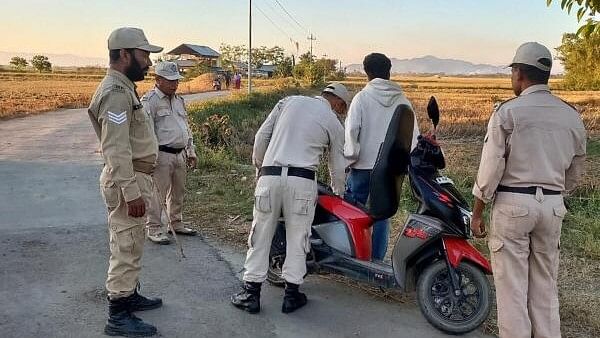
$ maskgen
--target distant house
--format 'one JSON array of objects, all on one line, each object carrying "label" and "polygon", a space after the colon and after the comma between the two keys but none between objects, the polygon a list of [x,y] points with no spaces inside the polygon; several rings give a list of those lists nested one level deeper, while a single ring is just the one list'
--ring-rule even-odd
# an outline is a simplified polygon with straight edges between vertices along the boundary
[{"label": "distant house", "polygon": [[[275,71],[275,65],[262,65],[260,68],[256,69],[252,69],[252,72],[253,76],[264,77],[272,77]],[[234,67],[241,73],[245,75],[247,74],[248,67],[247,63],[241,62],[236,62],[235,64],[234,62]]]},{"label": "distant house", "polygon": [[205,46],[191,44],[182,44],[170,51],[166,53],[168,60],[177,63],[181,70],[192,68],[202,63],[207,65],[214,69],[220,68],[220,54],[216,51],[209,47]]}]

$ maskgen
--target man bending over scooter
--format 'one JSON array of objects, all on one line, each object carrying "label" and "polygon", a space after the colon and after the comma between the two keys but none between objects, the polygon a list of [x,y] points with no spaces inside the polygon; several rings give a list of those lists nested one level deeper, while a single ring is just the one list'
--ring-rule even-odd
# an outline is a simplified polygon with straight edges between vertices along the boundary
[{"label": "man bending over scooter", "polygon": [[306,304],[307,300],[306,295],[298,291],[306,272],[306,254],[310,247],[309,239],[317,198],[316,170],[321,156],[325,149],[329,149],[329,166],[333,191],[338,195],[344,192],[344,172],[346,163],[343,153],[344,131],[335,113],[344,115],[351,97],[343,84],[332,83],[323,90],[322,95],[317,97],[291,96],[279,101],[256,134],[253,152],[253,162],[259,172],[256,186],[252,228],[249,235],[247,256],[245,263],[244,283],[242,291],[232,296],[231,302],[234,306],[252,313],[260,312],[260,295],[261,285],[267,276],[269,255],[271,244],[280,216],[284,216],[286,232],[286,257],[282,269],[282,275],[285,280],[285,293],[282,309],[284,313],[292,312]]},{"label": "man bending over scooter", "polygon": [[[364,57],[363,66],[368,78],[369,82],[352,100],[345,123],[345,137],[344,154],[350,163],[350,170],[347,180],[347,186],[345,196],[347,200],[360,203],[366,205],[369,196],[370,176],[378,155],[379,149],[385,138],[388,127],[395,110],[401,103],[412,107],[399,85],[390,80],[391,61],[384,54],[373,53]],[[389,235],[389,219],[377,221],[373,226],[372,241],[372,260],[383,260],[387,250]],[[412,149],[416,146],[419,130],[416,117],[414,123]]]}]

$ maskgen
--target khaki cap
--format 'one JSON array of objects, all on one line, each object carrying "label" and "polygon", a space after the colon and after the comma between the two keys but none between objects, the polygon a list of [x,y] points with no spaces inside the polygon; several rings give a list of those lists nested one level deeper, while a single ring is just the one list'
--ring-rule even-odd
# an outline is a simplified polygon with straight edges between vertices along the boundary
[{"label": "khaki cap", "polygon": [[168,80],[179,80],[183,78],[180,74],[176,63],[172,62],[164,61],[166,62],[159,62],[155,67],[155,74]]},{"label": "khaki cap", "polygon": [[110,35],[108,39],[108,50],[123,49],[127,49],[132,48],[144,50],[153,53],[157,53],[162,51],[164,47],[161,47],[149,44],[149,43],[142,30],[138,28],[127,27],[123,27],[114,30]]},{"label": "khaki cap", "polygon": [[[517,50],[512,62],[509,66],[510,67],[516,64],[524,64],[532,66],[537,68],[543,71],[549,72],[551,70],[552,62],[552,56],[549,50],[544,46],[536,42],[526,42],[520,46]],[[540,63],[540,59],[548,59],[550,62],[550,66]]]},{"label": "khaki cap", "polygon": [[350,94],[344,85],[338,82],[332,82],[325,87],[322,92],[323,93],[327,92],[332,94],[343,100],[346,104],[347,108],[350,104],[351,98]]}]

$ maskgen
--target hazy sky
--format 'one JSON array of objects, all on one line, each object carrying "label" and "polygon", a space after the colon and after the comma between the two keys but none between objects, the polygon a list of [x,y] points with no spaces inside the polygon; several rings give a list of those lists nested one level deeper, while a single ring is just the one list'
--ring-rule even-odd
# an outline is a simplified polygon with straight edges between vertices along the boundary
[{"label": "hazy sky", "polygon": [[[308,50],[308,31],[315,33],[314,53],[340,59],[344,64],[361,62],[364,55],[374,51],[382,52],[391,57],[406,58],[428,55],[461,59],[478,63],[505,64],[510,60],[517,46],[524,41],[537,41],[551,48],[559,46],[563,32],[575,32],[578,26],[575,16],[562,11],[556,2],[550,8],[546,7],[546,0],[412,0],[278,0],[300,25],[283,12],[276,0],[253,0],[253,45],[281,45],[290,53],[296,50],[290,39],[300,42],[300,53]],[[0,50],[15,52],[38,52],[107,57],[106,38],[112,29],[122,26],[131,26],[143,28],[150,42],[165,47],[166,52],[183,42],[206,45],[218,50],[221,43],[246,44],[248,36],[248,0],[126,0],[79,1],[71,0],[21,0],[2,2]],[[263,12],[275,23],[276,27],[259,10]]]}]

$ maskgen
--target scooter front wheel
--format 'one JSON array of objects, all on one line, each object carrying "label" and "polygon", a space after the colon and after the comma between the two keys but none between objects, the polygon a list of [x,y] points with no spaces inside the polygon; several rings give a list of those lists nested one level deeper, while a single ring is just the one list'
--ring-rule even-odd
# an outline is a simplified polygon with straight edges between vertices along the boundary
[{"label": "scooter front wheel", "polygon": [[425,268],[419,277],[417,284],[417,300],[423,314],[432,325],[443,331],[455,334],[459,334],[469,332],[479,327],[488,317],[490,310],[490,285],[488,279],[480,269],[467,262],[461,262],[456,270],[459,275],[460,295],[455,294],[447,262],[440,260]]}]

